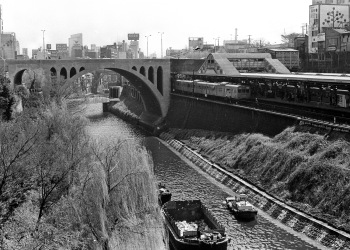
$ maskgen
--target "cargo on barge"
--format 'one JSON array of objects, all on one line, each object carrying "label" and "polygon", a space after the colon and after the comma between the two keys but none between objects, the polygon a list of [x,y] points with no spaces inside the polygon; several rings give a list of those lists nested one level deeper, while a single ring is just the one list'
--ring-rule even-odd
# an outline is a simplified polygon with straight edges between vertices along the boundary
[{"label": "cargo on barge", "polygon": [[163,205],[162,210],[169,233],[169,241],[173,248],[177,250],[196,250],[194,249],[227,250],[228,240],[225,233],[225,229],[202,203],[200,200],[187,200],[183,201],[169,201]]}]

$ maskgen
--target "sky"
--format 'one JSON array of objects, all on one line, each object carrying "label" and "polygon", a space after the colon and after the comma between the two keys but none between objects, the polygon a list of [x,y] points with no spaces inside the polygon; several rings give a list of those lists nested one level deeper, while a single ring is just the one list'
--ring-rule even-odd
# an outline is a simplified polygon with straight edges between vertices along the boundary
[{"label": "sky", "polygon": [[248,39],[249,34],[252,40],[258,40],[262,39],[273,44],[281,42],[281,35],[294,32],[301,33],[303,24],[308,23],[308,10],[313,0],[218,0],[214,1],[202,0],[100,0],[96,1],[76,0],[0,0],[2,8],[2,15],[4,32],[15,32],[21,48],[27,48],[31,56],[31,50],[41,47],[43,43],[43,29],[44,33],[45,44],[52,44],[52,49],[55,49],[55,43],[68,43],[68,39],[72,34],[83,33],[83,44],[90,46],[94,44],[101,46],[112,44],[117,41],[127,40],[127,33],[140,33],[140,50],[147,54],[147,35],[149,54],[156,52],[158,57],[161,55],[161,46],[163,46],[163,56],[167,48],[182,49],[188,47],[188,37],[204,37],[204,43],[222,45],[224,40],[234,39],[236,27],[239,40]]}]

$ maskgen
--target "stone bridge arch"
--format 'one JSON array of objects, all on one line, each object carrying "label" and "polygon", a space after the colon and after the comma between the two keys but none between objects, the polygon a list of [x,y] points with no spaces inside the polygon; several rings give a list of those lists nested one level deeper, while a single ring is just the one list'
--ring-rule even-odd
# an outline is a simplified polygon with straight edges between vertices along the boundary
[{"label": "stone bridge arch", "polygon": [[157,90],[156,86],[154,87],[154,83],[151,82],[147,77],[132,69],[130,71],[125,69],[119,68],[101,68],[92,70],[86,69],[78,73],[68,80],[71,84],[75,81],[80,77],[85,74],[89,73],[93,73],[95,71],[100,71],[107,70],[116,72],[125,77],[130,83],[132,85],[140,92],[144,109],[146,112],[163,118],[166,114],[167,110],[165,110],[162,104],[162,97],[163,99],[162,93]]},{"label": "stone bridge arch", "polygon": [[[11,82],[11,86],[17,85],[22,83],[22,78],[25,70],[34,71],[39,82],[44,86],[51,83],[55,79],[59,81],[66,79],[67,82],[72,82],[86,73],[93,73],[104,69],[113,71],[123,76],[140,92],[144,107],[145,112],[158,117],[165,117],[167,113],[170,102],[170,76],[172,68],[171,64],[171,60],[166,59],[90,59],[64,60],[6,60],[6,66],[8,70],[8,76]],[[73,67],[76,72],[70,72]]]}]

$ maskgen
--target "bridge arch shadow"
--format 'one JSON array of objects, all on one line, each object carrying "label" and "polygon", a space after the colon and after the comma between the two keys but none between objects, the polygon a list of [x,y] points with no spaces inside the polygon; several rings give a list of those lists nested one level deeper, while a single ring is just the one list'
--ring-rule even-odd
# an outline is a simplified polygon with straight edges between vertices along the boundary
[{"label": "bridge arch shadow", "polygon": [[28,69],[24,69],[19,71],[15,74],[14,79],[14,84],[15,86],[23,84],[22,83],[22,79],[24,72]]}]

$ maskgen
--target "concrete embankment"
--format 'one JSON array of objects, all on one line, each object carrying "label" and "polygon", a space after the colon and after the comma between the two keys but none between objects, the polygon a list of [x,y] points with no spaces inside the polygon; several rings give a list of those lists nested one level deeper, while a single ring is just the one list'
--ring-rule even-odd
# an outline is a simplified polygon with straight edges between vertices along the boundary
[{"label": "concrete embankment", "polygon": [[277,115],[270,112],[262,112],[253,108],[241,107],[238,105],[227,105],[227,103],[217,102],[213,101],[209,102],[199,99],[180,95],[172,94],[170,107],[166,119],[168,126],[174,128],[201,129],[215,131],[236,133],[235,134],[246,132],[249,133],[262,133],[268,135],[273,136],[283,131],[286,127],[294,125],[297,121],[294,117]]},{"label": "concrete embankment", "polygon": [[330,225],[314,218],[276,199],[272,196],[239,177],[233,174],[228,172],[212,162],[206,159],[179,141],[174,139],[172,135],[168,133],[162,133],[159,137],[176,150],[187,158],[205,172],[212,176],[218,181],[238,193],[243,192],[248,194],[253,204],[265,212],[285,225],[296,231],[304,234],[308,237],[316,241],[330,249],[350,249],[350,236],[348,233],[338,230]]}]

